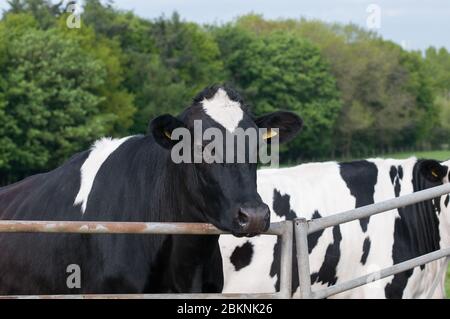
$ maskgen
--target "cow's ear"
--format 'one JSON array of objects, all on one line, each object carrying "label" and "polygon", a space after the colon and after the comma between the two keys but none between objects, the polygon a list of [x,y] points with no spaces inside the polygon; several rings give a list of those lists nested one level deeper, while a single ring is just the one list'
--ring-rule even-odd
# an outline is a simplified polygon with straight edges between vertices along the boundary
[{"label": "cow's ear", "polygon": [[186,128],[183,122],[169,114],[165,114],[160,116],[159,116],[152,120],[149,125],[149,133],[152,134],[156,142],[163,147],[167,149],[171,149],[178,141],[176,140],[172,140],[172,133],[175,129],[180,128]]},{"label": "cow's ear", "polygon": [[283,111],[278,111],[273,113],[272,113],[256,118],[255,122],[259,128],[263,128],[267,129],[266,133],[263,135],[263,139],[270,143],[274,136],[279,135],[279,143],[283,143],[292,140],[297,134],[303,126],[303,122],[301,118],[297,115],[295,113]]},{"label": "cow's ear", "polygon": [[423,160],[420,164],[420,173],[428,180],[432,182],[442,182],[446,175],[446,168],[437,161],[435,160]]}]

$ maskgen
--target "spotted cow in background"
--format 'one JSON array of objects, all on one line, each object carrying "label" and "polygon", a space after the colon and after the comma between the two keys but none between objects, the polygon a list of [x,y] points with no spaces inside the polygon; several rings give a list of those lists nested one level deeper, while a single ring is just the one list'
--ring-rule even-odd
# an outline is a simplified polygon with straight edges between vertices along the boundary
[{"label": "spotted cow in background", "polygon": [[[291,220],[297,217],[314,219],[393,198],[450,182],[449,161],[441,163],[433,160],[419,160],[411,158],[406,160],[374,159],[344,163],[331,162],[306,164],[284,169],[264,169],[258,171],[258,190],[264,202],[271,207],[271,222]],[[450,246],[450,213],[449,194],[438,198],[333,227],[310,234],[308,239],[310,259],[311,281],[314,289],[324,288],[436,250]],[[274,236],[260,236],[252,238],[233,238],[221,235],[220,242],[225,277],[224,292],[273,292],[279,289],[280,257],[281,241]],[[441,298],[445,296],[444,288],[446,261],[440,260],[334,296],[338,298]],[[293,282],[293,293],[298,294],[298,278],[296,261],[294,257]]]}]

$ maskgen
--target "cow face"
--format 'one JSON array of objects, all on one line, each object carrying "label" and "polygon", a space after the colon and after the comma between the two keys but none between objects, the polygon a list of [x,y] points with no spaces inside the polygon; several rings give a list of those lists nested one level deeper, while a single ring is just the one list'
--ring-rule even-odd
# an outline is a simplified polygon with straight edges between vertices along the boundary
[{"label": "cow face", "polygon": [[[151,122],[150,129],[157,143],[171,152],[171,160],[177,163],[178,167],[182,167],[183,181],[189,181],[188,186],[189,197],[201,215],[198,220],[210,222],[217,227],[230,232],[237,236],[258,234],[267,230],[270,224],[270,211],[267,205],[263,203],[257,191],[256,176],[258,152],[264,145],[288,141],[296,135],[302,126],[302,120],[296,115],[289,112],[277,112],[257,118],[253,117],[238,94],[229,88],[215,86],[206,89],[195,98],[193,104],[176,118],[169,115],[160,116]],[[257,139],[236,137],[244,132],[250,135],[256,131]],[[182,154],[182,161],[173,157]],[[182,132],[189,133],[190,138]]]},{"label": "cow face", "polygon": [[[435,186],[446,183],[450,183],[450,160],[442,162],[440,162],[433,160],[424,160],[421,164],[420,170],[422,175],[430,182]],[[438,214],[439,212],[440,230],[442,241],[448,245],[450,244],[450,194],[440,196],[440,200],[437,206]]]}]

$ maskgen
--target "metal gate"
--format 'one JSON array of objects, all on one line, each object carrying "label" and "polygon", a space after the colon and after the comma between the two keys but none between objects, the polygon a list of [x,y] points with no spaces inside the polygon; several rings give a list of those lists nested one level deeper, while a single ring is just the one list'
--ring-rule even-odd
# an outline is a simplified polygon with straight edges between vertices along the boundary
[{"label": "metal gate", "polygon": [[[130,222],[98,222],[44,221],[21,221],[5,220],[0,222],[0,233],[64,233],[87,234],[140,234],[144,236],[149,234],[164,235],[211,235],[226,234],[226,232],[220,230],[210,224],[196,223],[152,223]],[[263,298],[291,298],[293,235],[293,230],[292,221],[284,221],[277,223],[272,223],[269,229],[265,234],[280,236],[282,240],[280,274],[280,291],[275,293],[249,294],[208,294],[204,293],[182,294],[134,294],[92,295],[42,295],[38,296],[34,295],[26,296],[0,296],[0,299],[4,298],[11,299],[62,299],[66,298],[75,299],[126,299],[130,298],[141,299],[162,299],[166,298],[187,299],[191,298],[195,299],[208,298],[252,298],[256,299]]]},{"label": "metal gate", "polygon": [[414,204],[425,200],[429,200],[450,193],[450,183],[442,185],[392,199],[329,216],[308,221],[304,219],[297,219],[295,222],[295,235],[297,250],[297,256],[299,279],[300,298],[308,299],[311,298],[324,298],[364,285],[436,260],[450,256],[450,247],[442,249],[411,259],[363,276],[316,291],[312,291],[310,277],[307,235],[323,229],[367,217],[380,213]]},{"label": "metal gate", "polygon": [[[280,291],[272,293],[236,294],[124,294],[102,295],[60,295],[0,296],[0,298],[36,299],[40,298],[61,299],[65,298],[84,299],[96,299],[111,298],[115,299],[136,298],[176,298],[180,299],[219,298],[282,298],[286,299],[292,297],[292,253],[293,241],[295,236],[297,250],[296,254],[298,267],[300,298],[325,298],[369,283],[439,259],[450,256],[450,247],[435,251],[354,279],[315,291],[311,289],[308,246],[308,234],[330,227],[367,217],[394,209],[439,197],[450,193],[450,183],[359,208],[317,219],[311,220],[301,219],[272,223],[265,235],[272,235],[281,236],[282,240],[280,274]],[[147,234],[209,235],[226,234],[210,224],[194,223],[151,223],[129,222],[86,222],[40,221],[24,221],[2,220],[0,224],[0,233],[67,233],[90,234]]]}]

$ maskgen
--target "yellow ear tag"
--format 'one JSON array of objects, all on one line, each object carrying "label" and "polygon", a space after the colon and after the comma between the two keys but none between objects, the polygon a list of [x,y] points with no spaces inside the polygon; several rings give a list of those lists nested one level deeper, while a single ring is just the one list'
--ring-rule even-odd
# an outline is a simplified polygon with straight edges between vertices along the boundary
[{"label": "yellow ear tag", "polygon": [[431,173],[433,176],[434,177],[436,177],[437,179],[438,175],[435,170],[432,170]]},{"label": "yellow ear tag", "polygon": [[164,130],[164,134],[167,138],[171,139],[171,134],[169,132],[165,131]]},{"label": "yellow ear tag", "polygon": [[266,140],[275,136],[278,134],[276,131],[270,129],[264,133],[262,137],[265,141]]}]

